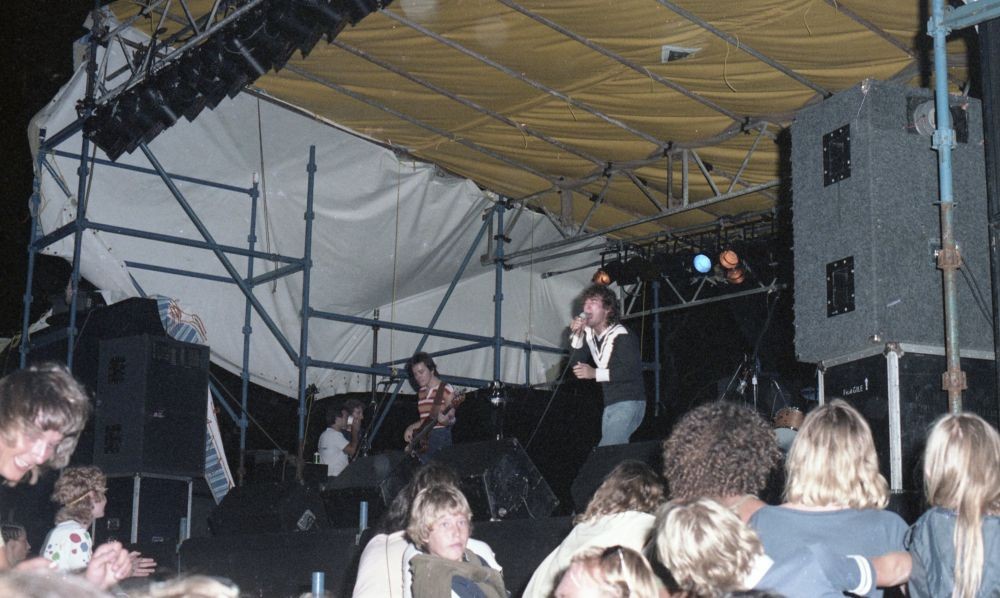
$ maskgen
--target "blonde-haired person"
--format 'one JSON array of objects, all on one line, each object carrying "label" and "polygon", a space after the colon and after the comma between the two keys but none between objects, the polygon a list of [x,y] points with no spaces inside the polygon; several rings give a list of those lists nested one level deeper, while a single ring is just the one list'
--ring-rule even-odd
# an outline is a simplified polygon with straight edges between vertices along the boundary
[{"label": "blonde-haired person", "polygon": [[[870,558],[889,553],[899,554],[905,550],[904,541],[909,526],[897,514],[884,510],[889,501],[888,484],[879,471],[878,460],[870,427],[861,414],[843,400],[836,399],[815,409],[808,414],[790,449],[786,463],[785,503],[779,506],[764,506],[751,517],[750,524],[756,531],[768,556],[779,562],[789,560],[805,545],[823,545],[835,554],[855,554]],[[902,584],[908,579],[910,558],[894,559],[892,574],[880,576],[880,584]],[[881,597],[881,590],[875,590],[872,595]]]},{"label": "blonde-haired person", "polygon": [[506,598],[507,593],[503,583],[502,570],[493,557],[493,551],[485,543],[470,539],[472,511],[464,494],[455,486],[444,484],[424,488],[415,496],[405,534],[411,543],[403,554],[404,598],[439,598],[450,594],[454,598],[465,598],[475,596],[489,598]]},{"label": "blonde-haired person", "polygon": [[835,555],[821,545],[802,546],[794,557],[777,563],[765,554],[763,546],[754,531],[730,509],[711,499],[704,498],[693,500],[675,500],[664,505],[658,513],[656,547],[658,557],[674,578],[685,598],[718,598],[732,592],[753,589],[764,589],[795,597],[802,596],[832,598],[842,596],[845,591],[862,595],[873,589],[875,571],[871,562],[863,557]]},{"label": "blonde-haired person", "polygon": [[910,593],[917,598],[951,596],[955,598],[1000,596],[1000,435],[992,426],[977,415],[965,413],[941,417],[932,427],[924,453],[924,481],[927,501],[931,508],[912,527],[909,547],[914,560],[909,586]]},{"label": "blonde-haired person", "polygon": [[[93,555],[94,547],[89,529],[96,520],[104,516],[106,504],[107,479],[102,470],[95,466],[77,466],[64,469],[55,483],[51,500],[61,505],[55,516],[56,527],[51,530],[45,540],[42,556],[52,562],[59,571],[72,572],[87,568]],[[131,552],[129,556],[131,564],[126,576],[147,576],[155,570],[156,563],[152,559],[142,558],[138,552]]]},{"label": "blonde-haired person", "polygon": [[586,548],[574,555],[554,593],[555,598],[656,598],[660,595],[658,587],[648,561],[638,551],[622,546]]},{"label": "blonde-haired person", "polygon": [[665,487],[663,479],[646,464],[638,461],[628,460],[617,465],[605,478],[589,502],[584,512],[575,518],[576,525],[558,547],[552,551],[534,572],[523,594],[524,598],[541,598],[550,596],[560,574],[570,563],[574,555],[583,549],[618,545],[640,551],[650,537],[655,521],[654,513],[665,499]]}]

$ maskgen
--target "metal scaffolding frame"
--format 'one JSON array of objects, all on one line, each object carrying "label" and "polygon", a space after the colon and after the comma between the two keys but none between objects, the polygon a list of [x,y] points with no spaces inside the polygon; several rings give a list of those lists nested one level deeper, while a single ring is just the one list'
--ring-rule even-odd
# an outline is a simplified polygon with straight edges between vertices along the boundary
[{"label": "metal scaffolding frame", "polygon": [[[91,36],[88,64],[88,87],[81,118],[47,140],[42,132],[31,205],[32,228],[28,254],[28,285],[24,298],[22,366],[32,345],[28,334],[32,279],[36,252],[72,234],[74,238],[68,357],[70,366],[75,335],[82,235],[88,229],[211,251],[230,275],[226,277],[128,261],[130,267],[237,285],[244,296],[244,347],[241,380],[241,414],[237,414],[214,393],[241,430],[241,471],[246,432],[249,355],[252,312],[256,312],[299,370],[298,390],[299,412],[298,431],[300,450],[305,431],[306,372],[311,366],[373,375],[391,376],[395,362],[360,365],[314,360],[308,356],[309,320],[316,318],[371,326],[376,342],[379,329],[384,328],[424,334],[419,349],[430,335],[466,341],[465,345],[436,354],[440,355],[492,346],[494,351],[494,382],[499,378],[501,346],[514,347],[526,352],[541,351],[560,353],[564,350],[505,340],[501,335],[502,271],[597,247],[579,244],[694,209],[710,216],[713,226],[724,226],[727,219],[713,212],[712,205],[752,194],[765,194],[773,199],[778,180],[753,185],[741,178],[761,140],[775,138],[772,120],[743,118],[662,77],[650,75],[652,80],[733,119],[733,127],[710,138],[682,144],[658,139],[603,112],[494,61],[385,8],[380,13],[601,120],[651,143],[656,149],[643,159],[610,163],[440,87],[336,39],[335,46],[517,130],[588,161],[593,167],[589,173],[571,180],[540,171],[500,151],[487,148],[288,64],[288,70],[483,154],[541,178],[550,185],[545,189],[521,198],[503,198],[495,203],[430,323],[424,326],[397,323],[314,310],[309,301],[313,183],[316,169],[314,147],[309,154],[305,241],[302,258],[262,252],[256,248],[258,181],[243,189],[167,172],[145,144],[139,145],[151,167],[139,168],[87,157],[92,147],[85,135],[79,154],[58,147],[80,130],[98,102],[107,102],[150,72],[131,64],[133,76],[127,84],[108,91],[103,85],[107,65],[97,63],[97,36]],[[158,176],[204,237],[199,241],[94,222],[86,219],[87,184],[96,166],[131,169]],[[437,328],[437,319],[487,230],[493,232],[488,260],[495,264],[494,331],[492,336],[471,335]],[[247,247],[218,245],[174,183],[179,180],[212,186],[249,197],[251,229]],[[46,156],[80,157],[77,220],[42,237],[38,231],[37,215],[40,203],[40,177],[43,170],[57,176]],[[297,350],[282,334],[253,295],[254,286],[302,271],[303,278],[302,325]],[[605,195],[613,177],[623,176],[656,208],[653,215],[633,214],[633,220],[597,230],[587,230],[593,215],[604,206],[614,207]],[[531,250],[505,253],[504,244],[526,206],[544,213],[565,239]],[[233,13],[220,18],[217,0],[208,15],[194,18],[182,0],[186,16],[181,30],[170,38],[186,42],[174,51],[162,40],[156,44],[157,59],[168,62],[237,16]],[[731,174],[707,167],[697,150],[744,133],[756,135],[738,171]],[[585,218],[580,223],[531,204],[546,193],[562,192],[564,201],[594,182],[603,184]],[[499,2],[579,42],[585,38],[509,0]],[[711,298],[682,299],[682,307],[779,288],[776,280],[768,285]],[[707,181],[713,195],[693,200],[688,193],[693,168]],[[666,166],[667,184],[659,189],[637,173],[641,168]],[[753,55],[824,96],[828,92],[758,53]],[[659,330],[659,314],[679,306],[659,307],[659,281],[654,281],[654,309],[628,316],[654,315],[654,329]],[[157,14],[162,25],[168,14],[168,0],[149,0],[143,14]],[[587,40],[588,47],[634,70],[640,68],[608,49]],[[262,276],[254,273],[254,261],[259,259],[281,263],[278,269]],[[120,34],[132,21],[127,21],[105,36],[107,43],[130,45]],[[657,402],[659,408],[659,334],[654,335]],[[248,257],[246,273],[237,272],[227,255]],[[366,442],[370,444],[386,416],[383,411]],[[682,236],[690,231],[664,228],[661,234]],[[449,377],[453,381],[477,385],[488,381]],[[675,196],[674,177],[680,169],[680,196]],[[407,156],[411,151],[387,142],[387,146]],[[678,13],[679,8],[663,0],[662,5]],[[392,394],[394,400],[403,383],[399,379]],[[752,217],[773,217],[773,211]],[[242,10],[262,0],[247,3]]]},{"label": "metal scaffolding frame", "polygon": [[[30,200],[31,228],[20,354],[21,367],[25,367],[31,349],[67,338],[67,365],[72,368],[75,344],[83,234],[88,230],[210,251],[228,273],[228,277],[170,267],[127,261],[127,267],[236,285],[244,296],[243,355],[241,374],[241,413],[237,414],[222,398],[213,384],[211,391],[240,429],[240,471],[242,477],[248,420],[249,369],[252,316],[255,312],[298,370],[298,441],[301,454],[305,431],[307,368],[314,367],[392,377],[392,363],[375,363],[365,366],[312,359],[308,351],[309,321],[314,318],[371,326],[376,339],[380,328],[423,334],[418,351],[430,335],[467,341],[466,345],[437,354],[451,353],[493,347],[493,381],[447,376],[450,381],[479,385],[499,380],[501,347],[515,347],[529,354],[533,351],[564,353],[564,349],[506,340],[502,336],[501,321],[503,272],[505,265],[504,246],[509,240],[504,233],[505,200],[494,202],[428,326],[389,322],[317,310],[310,306],[310,275],[312,264],[312,230],[316,165],[314,145],[309,151],[303,256],[299,257],[258,251],[256,231],[259,190],[258,174],[254,172],[252,186],[244,188],[168,172],[145,143],[138,144],[150,167],[120,164],[91,156],[91,141],[84,135],[79,154],[58,147],[82,129],[98,91],[97,37],[92,37],[89,48],[87,96],[78,119],[48,139],[43,129],[40,134],[32,196]],[[158,177],[189,218],[201,237],[197,240],[88,220],[87,216],[88,193],[95,166],[125,170]],[[494,331],[490,337],[435,328],[438,320],[483,238],[495,225],[497,233],[491,238],[492,255],[488,256],[495,268]],[[33,341],[29,330],[35,260],[39,251],[69,236],[74,236],[71,280],[70,321],[63,333],[43,335]],[[249,198],[250,226],[246,247],[219,244],[178,187],[176,181],[202,185]],[[48,156],[78,159],[77,212],[73,221],[45,235],[40,235],[41,177],[47,171],[67,196],[73,196],[69,186],[49,161]],[[300,272],[303,276],[300,336],[297,350],[252,293],[256,286]],[[254,275],[256,259],[281,263],[281,267],[267,274]],[[247,258],[246,273],[240,273],[227,256],[236,255]],[[389,408],[385,409],[367,439],[370,444]],[[399,379],[393,394],[394,400],[403,382]],[[133,280],[138,292],[145,295],[140,286]]]},{"label": "metal scaffolding frame", "polygon": [[955,9],[946,10],[944,0],[932,0],[927,32],[933,39],[933,61],[934,65],[936,126],[933,136],[932,146],[938,153],[941,236],[941,249],[938,255],[938,267],[942,272],[944,301],[945,343],[947,369],[942,378],[942,387],[948,392],[949,411],[956,414],[962,412],[962,392],[967,386],[965,373],[961,369],[959,347],[957,271],[960,267],[962,259],[954,235],[954,201],[951,151],[955,143],[955,132],[952,128],[948,93],[946,37],[952,30],[968,27],[984,21],[1000,17],[1000,0],[980,0]]}]

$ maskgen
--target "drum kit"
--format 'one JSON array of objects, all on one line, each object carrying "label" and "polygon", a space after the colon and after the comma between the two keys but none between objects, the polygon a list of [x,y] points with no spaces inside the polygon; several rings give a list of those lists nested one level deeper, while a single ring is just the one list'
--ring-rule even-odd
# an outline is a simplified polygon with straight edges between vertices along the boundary
[{"label": "drum kit", "polygon": [[804,409],[811,398],[805,388],[798,401],[778,380],[778,376],[760,373],[756,360],[745,358],[729,381],[720,397],[741,400],[756,411],[769,418],[775,431],[779,448],[785,453],[789,450],[805,417]]}]

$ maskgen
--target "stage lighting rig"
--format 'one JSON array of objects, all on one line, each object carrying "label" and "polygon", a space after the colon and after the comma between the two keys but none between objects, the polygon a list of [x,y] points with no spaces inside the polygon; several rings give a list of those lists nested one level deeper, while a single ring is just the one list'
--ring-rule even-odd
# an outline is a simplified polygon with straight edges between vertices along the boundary
[{"label": "stage lighting rig", "polygon": [[[97,93],[81,102],[79,110],[85,134],[114,161],[123,153],[133,151],[141,141],[149,142],[181,117],[194,120],[206,106],[212,110],[227,96],[232,97],[272,69],[281,70],[297,49],[306,58],[321,37],[331,41],[348,25],[355,25],[365,17],[389,4],[392,0],[215,0],[208,14],[195,18],[184,0],[175,0],[183,9],[184,18],[169,17],[170,2],[163,0],[146,0],[143,10],[133,20],[160,15],[153,39],[133,51],[132,73],[128,80],[111,90]],[[110,47],[125,27],[103,32],[95,25],[94,34],[101,44]],[[163,25],[167,18],[179,19],[183,27],[166,39],[159,39],[166,31]]]}]

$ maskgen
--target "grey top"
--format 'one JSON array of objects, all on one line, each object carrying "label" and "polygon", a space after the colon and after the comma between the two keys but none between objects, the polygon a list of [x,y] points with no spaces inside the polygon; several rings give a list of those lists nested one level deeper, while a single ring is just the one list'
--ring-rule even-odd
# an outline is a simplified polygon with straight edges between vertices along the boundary
[{"label": "grey top", "polygon": [[862,557],[848,557],[834,554],[824,546],[813,544],[798,551],[788,560],[775,562],[761,579],[754,585],[754,589],[766,590],[790,597],[839,598],[847,591],[855,595],[869,595],[873,589],[875,572],[870,562]]},{"label": "grey top", "polygon": [[[907,544],[914,562],[909,582],[910,595],[916,598],[950,596],[954,585],[955,550],[953,540],[956,518],[956,514],[951,510],[935,507],[923,514],[910,531]],[[1000,516],[985,516],[982,521],[983,545],[984,551],[982,581],[976,594],[977,598],[994,597],[1000,595]]]},{"label": "grey top", "polygon": [[[804,511],[778,506],[764,506],[750,518],[750,524],[757,532],[764,546],[766,554],[779,563],[794,560],[796,554],[811,545],[821,545],[836,555],[859,555],[869,559],[888,552],[905,550],[904,542],[908,527],[903,519],[893,512],[875,509],[846,509],[831,511]],[[881,590],[874,589],[866,595],[873,596],[882,596]]]}]

